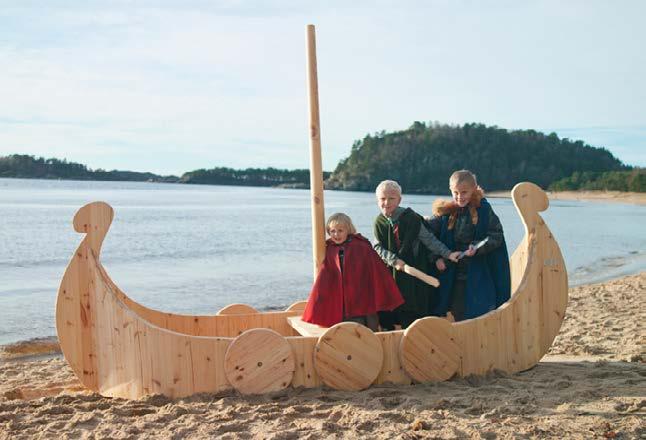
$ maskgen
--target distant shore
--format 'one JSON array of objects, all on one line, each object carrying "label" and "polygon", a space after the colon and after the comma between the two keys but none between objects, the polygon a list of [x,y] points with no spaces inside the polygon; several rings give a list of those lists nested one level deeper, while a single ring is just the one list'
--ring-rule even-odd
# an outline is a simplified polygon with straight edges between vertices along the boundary
[{"label": "distant shore", "polygon": [[[646,205],[646,193],[633,192],[594,190],[582,190],[580,191],[546,191],[550,200],[566,200],[593,201],[630,204],[639,205]],[[112,180],[90,179],[63,179],[59,178],[45,179],[41,177],[0,177],[0,179],[46,180],[59,180],[89,182],[130,182],[153,183],[160,183],[225,186],[290,189],[309,190],[309,182],[289,182],[275,183],[264,185],[253,185],[237,183],[215,182],[208,183],[202,182],[189,182],[169,180]],[[489,191],[485,194],[490,198],[511,198],[510,191]],[[413,191],[411,194],[420,195],[438,195],[431,193],[418,193]],[[332,188],[324,188],[328,191]],[[336,191],[345,191],[341,190],[336,189]]]},{"label": "distant shore", "polygon": [[[620,203],[640,205],[646,205],[646,193],[611,191],[567,191],[555,192],[546,191],[550,200],[566,200],[589,201]],[[493,191],[486,193],[487,197],[492,198],[511,198],[510,191]]]}]

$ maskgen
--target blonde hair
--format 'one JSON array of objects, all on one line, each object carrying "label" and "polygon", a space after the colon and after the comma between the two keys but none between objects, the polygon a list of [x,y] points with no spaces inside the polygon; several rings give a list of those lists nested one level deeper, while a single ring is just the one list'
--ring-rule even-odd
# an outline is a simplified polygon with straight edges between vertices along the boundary
[{"label": "blonde hair", "polygon": [[402,189],[401,187],[396,181],[392,180],[385,180],[381,182],[380,182],[376,188],[375,192],[378,197],[380,191],[392,190],[397,191],[400,196],[402,195]]},{"label": "blonde hair", "polygon": [[469,184],[478,189],[477,179],[475,174],[468,170],[464,169],[462,170],[456,171],[450,176],[449,181],[449,188],[455,188],[456,186],[464,183]]},{"label": "blonde hair", "polygon": [[331,215],[328,219],[326,223],[326,231],[329,234],[330,227],[335,224],[340,224],[346,226],[348,230],[348,234],[356,234],[357,232],[355,227],[352,222],[351,218],[347,215],[343,213],[336,213]]},{"label": "blonde hair", "polygon": [[[484,190],[478,185],[476,175],[468,170],[464,169],[462,170],[456,171],[449,177],[449,186],[452,190],[461,184],[468,184],[474,187],[474,191],[468,205],[471,218],[472,224],[476,225],[478,221],[478,215],[477,208],[480,207],[480,202],[484,196]],[[448,222],[448,229],[451,230],[453,229],[457,220],[458,211],[456,210],[450,214]]]}]

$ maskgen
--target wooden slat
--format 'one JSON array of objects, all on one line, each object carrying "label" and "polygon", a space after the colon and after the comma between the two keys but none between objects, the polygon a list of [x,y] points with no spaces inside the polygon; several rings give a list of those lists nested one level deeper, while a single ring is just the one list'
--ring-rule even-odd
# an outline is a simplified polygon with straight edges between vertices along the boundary
[{"label": "wooden slat", "polygon": [[314,324],[302,321],[301,317],[295,316],[291,317],[288,317],[287,320],[291,327],[295,329],[297,333],[303,336],[310,336],[319,337],[327,331],[328,327],[324,327]]},{"label": "wooden slat", "polygon": [[382,332],[376,333],[376,335],[382,343],[384,357],[381,370],[375,382],[378,384],[388,383],[397,384],[404,384],[408,385],[413,382],[410,376],[407,375],[401,364],[399,350],[400,343],[404,333],[401,329],[396,331]]},{"label": "wooden slat", "polygon": [[172,397],[186,396],[199,392],[215,392],[231,388],[224,375],[224,352],[232,340],[227,338],[203,338],[184,335],[156,327],[140,318],[124,305],[112,291],[109,285],[104,284],[101,276],[96,276],[92,283],[97,300],[93,317],[97,350],[97,375],[99,381],[95,390],[106,396],[136,398],[152,393],[160,393]]},{"label": "wooden slat", "polygon": [[[258,322],[271,322],[271,328],[286,336],[291,336],[296,334],[284,318],[291,316],[295,316],[299,314],[298,310],[290,311],[268,312],[260,313],[256,311],[249,313],[243,313],[219,315],[181,315],[163,312],[148,308],[135,302],[119,289],[110,279],[108,275],[104,273],[104,281],[110,284],[120,300],[142,318],[159,327],[188,335],[203,336],[219,336],[234,337],[251,328],[263,328]],[[250,319],[248,315],[255,315],[259,315],[261,321]],[[242,312],[242,308],[237,310]]]},{"label": "wooden slat", "polygon": [[292,383],[292,387],[302,387],[311,388],[320,386],[322,383],[314,366],[314,353],[316,345],[318,341],[318,337],[288,337],[287,340],[290,344],[295,357],[295,371]]}]

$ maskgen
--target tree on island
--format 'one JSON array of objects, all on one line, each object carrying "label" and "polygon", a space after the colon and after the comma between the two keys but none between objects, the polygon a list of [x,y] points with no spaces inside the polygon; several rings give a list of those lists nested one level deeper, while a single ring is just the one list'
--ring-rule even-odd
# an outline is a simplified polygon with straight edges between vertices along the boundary
[{"label": "tree on island", "polygon": [[[301,169],[291,170],[270,168],[248,168],[243,170],[239,170],[223,167],[218,167],[211,169],[200,169],[183,174],[180,181],[184,183],[205,184],[233,185],[252,186],[280,186],[298,188],[309,188],[310,174],[308,169]],[[330,173],[324,172],[324,178],[329,177]]]},{"label": "tree on island", "polygon": [[[145,181],[178,183],[232,185],[257,186],[278,186],[298,188],[309,188],[309,170],[305,169],[290,170],[271,168],[248,168],[244,170],[237,170],[230,168],[217,167],[212,169],[201,169],[185,173],[179,178],[175,176],[163,176],[152,173],[114,170],[108,171],[102,169],[92,170],[85,165],[52,158],[48,159],[26,155],[14,155],[0,157],[0,177],[55,179],[116,181]],[[329,177],[330,173],[325,171],[324,178]]]},{"label": "tree on island", "polygon": [[646,169],[640,168],[637,168],[627,171],[589,172],[591,171],[575,172],[570,176],[552,183],[549,187],[550,190],[557,191],[580,190],[598,190],[617,191],[646,192]]},{"label": "tree on island", "polygon": [[162,176],[152,173],[114,170],[106,171],[101,169],[93,170],[82,164],[53,158],[46,159],[42,157],[15,154],[0,158],[0,177],[54,179],[77,180],[131,181],[166,181],[171,182],[179,180],[176,176]]},{"label": "tree on island", "polygon": [[368,135],[354,143],[349,157],[340,162],[327,183],[327,188],[372,191],[380,180],[391,179],[399,181],[407,192],[420,193],[445,193],[448,187],[448,178],[453,171],[464,168],[474,171],[487,190],[507,190],[520,181],[531,181],[546,189],[553,181],[572,175],[576,171],[609,171],[628,169],[605,148],[595,148],[578,141],[560,139],[554,132],[548,135],[532,130],[519,130],[511,131],[493,126],[473,123],[456,126],[415,121],[409,129],[390,133],[380,132],[373,135]]},{"label": "tree on island", "polygon": [[[477,123],[465,124],[461,126],[416,121],[406,130],[389,133],[381,131],[354,142],[348,157],[340,161],[333,173],[324,173],[327,189],[372,191],[381,180],[392,179],[399,181],[407,193],[446,193],[448,186],[448,178],[454,170],[465,168],[475,172],[486,190],[508,190],[520,181],[531,181],[546,189],[602,189],[628,191],[645,191],[644,171],[624,165],[606,149],[592,147],[579,140],[560,139],[555,133],[545,134],[532,130],[509,130]],[[202,184],[259,186],[278,186],[294,188],[309,188],[309,169],[248,168],[241,170],[223,167],[190,171],[179,177],[127,171],[90,170],[87,166],[65,160],[38,158],[26,155],[0,156],[0,177],[46,178],[57,179],[150,181]]]}]

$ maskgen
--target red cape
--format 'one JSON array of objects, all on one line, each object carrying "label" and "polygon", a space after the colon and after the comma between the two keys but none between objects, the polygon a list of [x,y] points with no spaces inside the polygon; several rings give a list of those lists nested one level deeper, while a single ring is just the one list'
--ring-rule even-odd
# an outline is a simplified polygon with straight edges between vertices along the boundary
[{"label": "red cape", "polygon": [[[329,327],[342,321],[344,317],[354,317],[377,313],[379,311],[393,310],[404,302],[392,275],[367,239],[358,234],[350,235],[351,240],[338,245],[330,240],[326,241],[326,255],[309,297],[302,319],[307,322]],[[344,248],[344,262],[343,273],[340,272],[339,253],[340,248]]]}]

